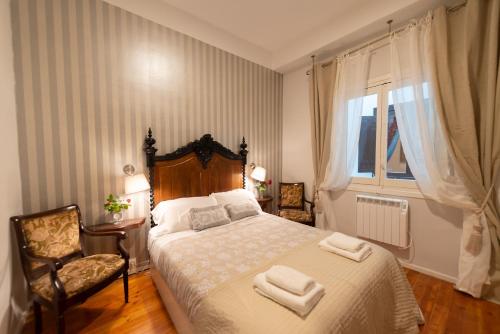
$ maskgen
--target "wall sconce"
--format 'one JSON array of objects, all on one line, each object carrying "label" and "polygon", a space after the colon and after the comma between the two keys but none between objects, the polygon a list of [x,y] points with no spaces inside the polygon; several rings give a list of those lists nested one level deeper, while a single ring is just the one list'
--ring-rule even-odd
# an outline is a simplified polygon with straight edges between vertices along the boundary
[{"label": "wall sconce", "polygon": [[259,166],[255,166],[251,174],[251,178],[252,178],[260,182],[265,182],[266,178],[266,171],[263,167]]},{"label": "wall sconce", "polygon": [[123,171],[126,175],[124,182],[125,194],[131,194],[140,192],[145,191],[150,189],[150,185],[144,173],[135,174],[135,168],[132,164],[128,164],[123,167]]}]

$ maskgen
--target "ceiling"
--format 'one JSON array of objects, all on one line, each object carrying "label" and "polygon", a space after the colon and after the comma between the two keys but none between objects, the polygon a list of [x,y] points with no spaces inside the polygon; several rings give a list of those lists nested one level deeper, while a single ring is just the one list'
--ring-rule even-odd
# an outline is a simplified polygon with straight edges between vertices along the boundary
[{"label": "ceiling", "polygon": [[[303,36],[326,23],[333,21],[343,16],[353,15],[357,10],[373,0],[275,0],[209,0],[162,0],[169,4],[189,13],[215,26],[231,33],[243,39],[272,52],[280,49],[299,37]],[[381,6],[384,2],[379,0]]]},{"label": "ceiling", "polygon": [[319,60],[329,57],[387,32],[387,20],[392,19],[394,28],[407,23],[409,19],[421,16],[428,10],[441,4],[452,5],[465,0],[140,0],[104,0],[106,1],[229,52],[277,71],[288,72],[309,64],[311,54],[317,55]]}]

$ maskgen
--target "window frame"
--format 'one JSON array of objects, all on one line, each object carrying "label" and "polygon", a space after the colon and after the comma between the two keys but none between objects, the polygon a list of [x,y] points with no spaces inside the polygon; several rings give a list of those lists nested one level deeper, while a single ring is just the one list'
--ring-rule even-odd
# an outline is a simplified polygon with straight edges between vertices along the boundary
[{"label": "window frame", "polygon": [[368,83],[365,95],[377,94],[377,132],[375,156],[375,176],[371,178],[353,176],[350,184],[347,190],[365,191],[379,194],[402,195],[411,197],[424,198],[419,190],[415,180],[391,179],[387,177],[387,137],[388,115],[388,95],[392,88],[390,76],[382,76],[368,81]]}]

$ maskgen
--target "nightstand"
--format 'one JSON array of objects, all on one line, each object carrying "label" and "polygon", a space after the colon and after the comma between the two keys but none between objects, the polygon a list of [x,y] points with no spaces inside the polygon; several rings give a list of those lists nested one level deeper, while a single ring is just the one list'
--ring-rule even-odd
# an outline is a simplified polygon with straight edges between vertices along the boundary
[{"label": "nightstand", "polygon": [[137,228],[141,227],[145,222],[145,217],[140,217],[142,218],[138,218],[124,219],[117,223],[104,223],[87,227],[90,230],[95,232],[112,231],[126,231]]},{"label": "nightstand", "polygon": [[273,197],[269,196],[265,196],[261,198],[256,198],[257,201],[261,207],[264,212],[271,213],[272,209],[272,205]]},{"label": "nightstand", "polygon": [[[142,217],[138,218],[124,219],[117,223],[103,223],[87,227],[87,229],[97,232],[112,231],[131,231],[136,229],[140,229],[145,222],[146,218]],[[125,242],[125,247],[130,254],[129,265],[129,274],[133,274],[139,271],[147,269],[148,265],[140,265],[138,268],[137,261],[137,254],[135,242],[139,237],[133,234],[129,233]],[[139,259],[141,258],[141,254],[139,254]],[[139,239],[143,239],[140,236]],[[145,248],[143,252],[146,252]]]}]

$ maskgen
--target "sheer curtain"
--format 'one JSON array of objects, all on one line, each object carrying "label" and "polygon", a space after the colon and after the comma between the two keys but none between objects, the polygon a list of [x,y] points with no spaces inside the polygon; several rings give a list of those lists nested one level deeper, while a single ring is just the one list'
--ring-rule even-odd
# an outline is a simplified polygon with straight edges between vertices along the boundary
[{"label": "sheer curtain", "polygon": [[459,173],[458,166],[450,155],[449,144],[442,127],[434,95],[436,88],[432,64],[432,39],[431,35],[432,17],[430,13],[425,18],[411,24],[402,32],[391,36],[391,59],[392,93],[399,132],[406,158],[418,185],[425,197],[441,203],[464,209],[463,236],[459,264],[459,276],[456,287],[476,297],[480,297],[483,284],[487,283],[491,252],[490,236],[482,209],[474,202]]},{"label": "sheer curtain", "polygon": [[336,90],[334,96],[330,157],[326,169],[325,178],[320,187],[321,190],[336,190],[346,188],[351,181],[352,175],[355,170],[355,166],[363,106],[363,98],[365,94],[368,77],[368,69],[369,51],[367,50],[360,53],[344,56],[338,59],[336,83]]}]

